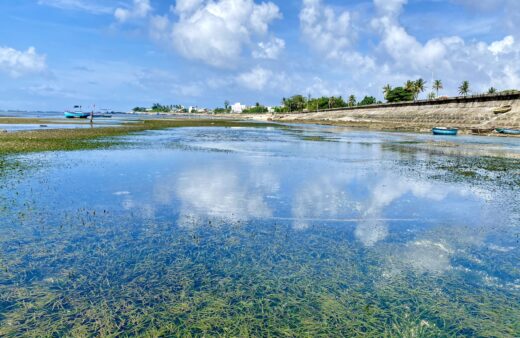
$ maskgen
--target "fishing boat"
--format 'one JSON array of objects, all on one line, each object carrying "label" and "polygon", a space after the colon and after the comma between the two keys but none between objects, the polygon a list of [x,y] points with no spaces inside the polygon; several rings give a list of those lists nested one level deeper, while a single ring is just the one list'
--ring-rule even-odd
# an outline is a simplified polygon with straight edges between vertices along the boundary
[{"label": "fishing boat", "polygon": [[94,113],[93,116],[95,118],[112,118],[112,115],[108,114],[98,113]]},{"label": "fishing boat", "polygon": [[501,128],[497,128],[496,131],[501,134],[518,135],[520,135],[520,130],[515,129]]},{"label": "fishing boat", "polygon": [[456,136],[458,132],[458,129],[456,128],[438,127],[436,127],[432,129],[432,133],[435,135],[443,135]]},{"label": "fishing boat", "polygon": [[90,116],[90,113],[83,112],[81,109],[81,106],[74,106],[74,109],[65,111],[64,116],[67,118],[86,118]]},{"label": "fishing boat", "polygon": [[492,128],[473,128],[471,130],[473,134],[488,134],[494,131],[496,129]]},{"label": "fishing boat", "polygon": [[507,105],[495,109],[492,111],[496,114],[501,114],[506,113],[512,110],[512,106],[511,105]]}]

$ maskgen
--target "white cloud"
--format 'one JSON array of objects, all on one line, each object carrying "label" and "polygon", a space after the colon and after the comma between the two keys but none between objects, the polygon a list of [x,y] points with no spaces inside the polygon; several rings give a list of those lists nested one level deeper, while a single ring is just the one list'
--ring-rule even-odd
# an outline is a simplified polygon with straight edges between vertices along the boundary
[{"label": "white cloud", "polygon": [[35,48],[33,47],[28,48],[27,51],[19,51],[15,49],[7,47],[0,47],[0,70],[8,74],[13,77],[18,77],[25,74],[32,73],[42,73],[46,68],[46,56],[37,54]]},{"label": "white cloud", "polygon": [[488,49],[492,54],[496,55],[506,53],[508,53],[512,48],[514,46],[515,40],[513,36],[509,35],[502,40],[493,42],[488,48]]},{"label": "white cloud", "polygon": [[271,81],[274,75],[272,71],[260,67],[256,67],[250,71],[243,73],[238,76],[237,81],[242,85],[247,88],[255,90],[261,90],[265,88],[267,84]]},{"label": "white cloud", "polygon": [[253,51],[253,57],[260,59],[277,59],[282,51],[285,47],[285,41],[281,39],[277,38],[273,38],[269,41],[265,42],[260,42],[256,45],[258,45],[258,49]]},{"label": "white cloud", "polygon": [[108,7],[103,4],[91,0],[87,1],[83,0],[38,0],[38,5],[43,5],[69,10],[79,10],[89,12],[95,14],[105,14],[110,13],[113,11],[112,7]]},{"label": "white cloud", "polygon": [[304,0],[302,8],[299,15],[302,34],[304,39],[309,45],[312,48],[330,60],[341,61],[345,67],[356,69],[358,71],[374,69],[374,61],[371,57],[365,56],[354,50],[353,45],[356,37],[356,33],[352,25],[351,13],[347,11],[340,11],[336,10],[330,6],[325,5],[321,0]]},{"label": "white cloud", "polygon": [[[266,35],[273,20],[281,18],[281,14],[278,7],[273,2],[265,2],[258,4],[251,0],[226,0],[210,1],[185,0],[177,2],[173,10],[179,20],[173,20],[156,17],[152,18],[151,27],[151,34],[154,39],[165,42],[186,58],[198,60],[210,65],[223,68],[234,68],[242,53],[243,48]],[[276,48],[280,49],[281,42],[276,39],[274,45],[264,45],[268,51],[261,54],[272,58],[278,54]]]},{"label": "white cloud", "polygon": [[152,7],[149,0],[133,0],[132,6],[127,8],[117,8],[114,13],[115,18],[120,22],[125,22],[131,19],[136,19],[143,18],[147,17],[150,12],[152,11]]},{"label": "white cloud", "polygon": [[479,41],[468,42],[458,36],[432,38],[422,44],[399,23],[399,19],[407,0],[394,0],[390,1],[374,0],[374,5],[378,14],[372,21],[372,26],[381,38],[379,47],[381,51],[391,58],[381,58],[379,64],[383,64],[386,71],[379,73],[388,76],[392,74],[403,74],[410,78],[422,76],[429,79],[432,70],[436,78],[444,79],[445,87],[452,88],[452,94],[456,94],[455,90],[462,80],[469,80],[475,92],[485,91],[491,85],[501,88],[512,88],[520,86],[520,60],[519,47],[512,35],[507,36],[501,40],[490,43]]},{"label": "white cloud", "polygon": [[248,71],[238,74],[235,78],[235,83],[245,88],[256,91],[260,91],[268,89],[280,92],[288,92],[295,89],[294,84],[299,82],[299,77],[296,75],[288,75],[284,72],[278,72],[259,66],[257,66]]}]

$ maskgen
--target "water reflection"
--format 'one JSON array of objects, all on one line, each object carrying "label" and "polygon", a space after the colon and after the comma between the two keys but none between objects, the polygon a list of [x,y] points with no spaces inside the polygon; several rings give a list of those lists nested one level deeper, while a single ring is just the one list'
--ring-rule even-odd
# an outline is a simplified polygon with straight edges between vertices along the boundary
[{"label": "water reflection", "polygon": [[[508,187],[500,177],[492,181],[446,179],[437,168],[428,166],[431,157],[405,155],[380,146],[386,138],[399,139],[394,135],[338,133],[321,137],[319,128],[313,128],[308,136],[303,126],[297,134],[275,129],[185,129],[140,135],[139,148],[47,155],[50,164],[23,177],[6,178],[0,190],[0,200],[8,202],[0,215],[0,335],[22,329],[36,334],[50,331],[53,322],[64,336],[87,332],[93,336],[117,332],[118,328],[132,329],[135,335],[143,335],[160,326],[171,336],[260,336],[271,335],[312,336],[344,336],[353,331],[366,336],[401,336],[409,332],[433,336],[470,335],[499,331],[495,336],[511,336],[511,324],[519,310],[518,219],[517,187]],[[156,328],[148,324],[153,315]],[[98,328],[97,323],[115,323]]]},{"label": "water reflection", "polygon": [[273,214],[264,197],[270,187],[255,181],[241,179],[240,174],[233,169],[224,167],[210,167],[202,169],[191,169],[187,172],[181,173],[176,183],[174,192],[179,201],[179,212],[178,225],[187,228],[199,226],[209,222],[222,223],[231,223],[244,222],[254,218],[268,218]]}]

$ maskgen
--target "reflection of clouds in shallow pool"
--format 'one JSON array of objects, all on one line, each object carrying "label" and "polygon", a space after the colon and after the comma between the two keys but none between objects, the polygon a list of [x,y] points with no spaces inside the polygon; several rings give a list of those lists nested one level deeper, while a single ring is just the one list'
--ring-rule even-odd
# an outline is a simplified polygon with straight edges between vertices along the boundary
[{"label": "reflection of clouds in shallow pool", "polygon": [[442,272],[450,268],[450,257],[453,253],[453,250],[447,246],[447,244],[439,242],[435,242],[427,240],[418,240],[407,244],[403,254],[403,259],[404,263],[413,268],[419,272]]},{"label": "reflection of clouds in shallow pool", "polygon": [[363,221],[359,222],[355,230],[355,237],[359,240],[366,246],[371,246],[387,237],[388,233],[388,225],[383,219],[384,209],[392,203],[409,193],[418,198],[425,198],[436,201],[441,201],[447,196],[448,192],[445,188],[440,189],[429,183],[401,179],[393,177],[388,177],[379,182],[371,191],[371,196],[368,200],[362,212]]},{"label": "reflection of clouds in shallow pool", "polygon": [[293,228],[300,230],[306,229],[310,226],[309,219],[318,219],[335,218],[346,213],[348,211],[356,208],[358,206],[352,203],[347,197],[345,190],[340,186],[349,179],[343,178],[337,178],[333,179],[327,176],[315,180],[299,189],[295,194],[292,205],[292,215],[294,219]]},{"label": "reflection of clouds in shallow pool", "polygon": [[384,221],[382,221],[385,208],[389,206],[394,202],[409,194],[418,199],[423,199],[435,202],[440,202],[446,199],[449,194],[455,194],[459,196],[478,196],[472,191],[455,186],[450,186],[434,184],[422,181],[402,179],[402,178],[389,177],[384,179],[372,189],[371,196],[368,200],[362,212],[363,221],[359,222],[355,230],[355,237],[367,246],[371,246],[387,237],[388,233],[388,224]]},{"label": "reflection of clouds in shallow pool", "polygon": [[228,168],[214,167],[215,168],[191,170],[181,175],[176,183],[175,192],[180,202],[180,210],[178,222],[179,226],[188,227],[198,226],[203,222],[210,220],[218,222],[231,222],[246,221],[253,218],[261,218],[270,217],[272,213],[264,198],[267,186],[253,187],[247,183],[251,180],[242,180],[237,172]]}]

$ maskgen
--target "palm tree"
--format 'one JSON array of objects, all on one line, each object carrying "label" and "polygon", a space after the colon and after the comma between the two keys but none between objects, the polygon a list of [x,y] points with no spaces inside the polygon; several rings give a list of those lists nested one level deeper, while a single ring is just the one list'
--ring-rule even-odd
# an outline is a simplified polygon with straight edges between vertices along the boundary
[{"label": "palm tree", "polygon": [[284,110],[284,112],[287,107],[287,100],[284,96],[282,99],[282,103]]},{"label": "palm tree", "polygon": [[415,99],[417,99],[420,93],[424,91],[426,82],[421,78],[414,82],[414,91]]},{"label": "palm tree", "polygon": [[388,94],[392,89],[392,87],[388,84],[383,87],[384,98],[386,99]]},{"label": "palm tree", "polygon": [[436,90],[437,98],[439,95],[439,90],[443,89],[443,84],[441,80],[435,80],[433,84],[433,89]]},{"label": "palm tree", "polygon": [[349,102],[348,102],[350,107],[353,107],[356,103],[357,100],[356,99],[355,95],[350,95],[349,98]]},{"label": "palm tree", "polygon": [[408,80],[405,84],[405,90],[406,90],[413,93],[415,92],[415,82],[410,80]]},{"label": "palm tree", "polygon": [[433,100],[437,97],[435,92],[430,92],[428,95],[428,99],[431,100]]},{"label": "palm tree", "polygon": [[497,91],[497,89],[493,87],[491,87],[490,89],[489,87],[488,94],[495,94]]},{"label": "palm tree", "polygon": [[469,81],[466,80],[462,82],[462,83],[459,87],[459,94],[465,97],[467,96],[470,91],[470,86]]}]

